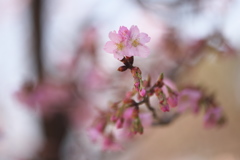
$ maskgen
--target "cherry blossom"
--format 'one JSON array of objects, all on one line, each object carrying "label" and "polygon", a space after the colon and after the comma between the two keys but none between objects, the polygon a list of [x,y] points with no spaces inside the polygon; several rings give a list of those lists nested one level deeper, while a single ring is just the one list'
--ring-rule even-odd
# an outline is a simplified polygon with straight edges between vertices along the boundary
[{"label": "cherry blossom", "polygon": [[196,89],[187,88],[183,90],[179,93],[178,102],[179,100],[178,108],[179,112],[183,112],[187,110],[187,109],[191,109],[194,113],[197,113],[199,110],[199,100],[200,100],[202,96],[202,92]]},{"label": "cherry blossom", "polygon": [[133,56],[146,57],[150,54],[149,48],[144,44],[149,42],[151,38],[145,33],[140,33],[140,32],[137,26],[133,26],[130,28],[129,43],[130,43],[129,46],[129,56]]},{"label": "cherry blossom", "polygon": [[125,56],[129,57],[133,56],[146,57],[150,54],[150,52],[149,48],[144,44],[149,42],[151,38],[145,33],[140,33],[138,27],[133,25],[130,29],[130,30],[123,26],[120,27],[118,33],[115,31],[109,33],[109,37],[111,41],[109,41],[105,44],[104,49],[106,52],[114,54],[114,57],[119,60],[122,60]]},{"label": "cherry blossom", "polygon": [[221,119],[223,118],[222,111],[223,110],[219,107],[212,107],[208,109],[207,110],[204,117],[204,123],[205,127],[209,128],[212,127],[216,126],[217,124],[221,123]]}]

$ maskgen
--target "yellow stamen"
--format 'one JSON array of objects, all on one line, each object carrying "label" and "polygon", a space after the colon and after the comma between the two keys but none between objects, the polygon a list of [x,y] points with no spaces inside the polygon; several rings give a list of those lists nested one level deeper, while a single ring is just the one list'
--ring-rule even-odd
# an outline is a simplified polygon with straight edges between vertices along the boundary
[{"label": "yellow stamen", "polygon": [[136,47],[140,44],[136,38],[132,43],[133,46]]},{"label": "yellow stamen", "polygon": [[117,43],[119,44],[116,44],[118,50],[122,50],[124,47],[125,46],[121,43]]},{"label": "yellow stamen", "polygon": [[140,44],[136,38],[132,43],[132,46],[136,47]]}]

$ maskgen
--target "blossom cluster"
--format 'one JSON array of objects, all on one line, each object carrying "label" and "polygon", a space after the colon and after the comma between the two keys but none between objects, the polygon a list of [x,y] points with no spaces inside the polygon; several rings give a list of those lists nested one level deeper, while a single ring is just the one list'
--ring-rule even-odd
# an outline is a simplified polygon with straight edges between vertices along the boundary
[{"label": "blossom cluster", "polygon": [[[122,131],[122,138],[130,138],[138,133],[143,134],[144,130],[144,126],[148,126],[153,122],[153,118],[158,119],[155,108],[151,106],[150,101],[150,97],[155,95],[159,100],[159,108],[164,112],[170,111],[170,107],[177,107],[177,92],[166,84],[165,85],[163,73],[160,75],[156,83],[151,86],[151,80],[150,76],[145,80],[142,79],[141,71],[139,67],[133,66],[133,57],[124,57],[121,61],[123,62],[124,66],[119,67],[118,70],[122,72],[128,69],[131,71],[134,82],[132,90],[127,92],[124,98],[120,101],[111,104],[108,111],[103,112],[102,110],[101,112],[92,125],[89,130],[89,134],[91,138],[94,142],[102,142],[102,148],[105,150],[120,150],[122,147],[117,142],[118,138],[113,131],[109,132],[109,126],[115,126],[114,128],[118,130]],[[152,113],[149,114],[142,112],[140,106],[145,105]]]},{"label": "blossom cluster", "polygon": [[149,126],[152,122],[152,118],[150,114],[146,113],[140,113],[139,110],[137,103],[132,100],[132,101],[119,102],[113,103],[108,107],[110,107],[108,111],[101,111],[91,126],[88,131],[88,133],[90,137],[93,142],[97,142],[101,144],[103,150],[109,150],[114,151],[121,150],[122,148],[120,140],[125,140],[131,138],[138,133],[141,134],[143,133],[143,127]]},{"label": "blossom cluster", "polygon": [[210,94],[210,96],[205,93],[200,88],[194,87],[190,87],[183,89],[179,94],[178,100],[179,100],[178,110],[181,114],[182,113],[189,110],[193,112],[194,114],[198,114],[202,109],[205,113],[204,114],[204,126],[207,128],[215,127],[216,126],[220,126],[224,124],[225,120],[225,116],[224,116],[222,108],[219,106],[217,104],[213,97]]},{"label": "blossom cluster", "polygon": [[69,103],[72,99],[73,95],[71,89],[72,89],[70,86],[66,85],[58,85],[51,83],[47,82],[43,82],[38,84],[34,84],[33,82],[29,82],[24,85],[21,89],[21,90],[15,93],[16,98],[21,102],[29,107],[31,107],[35,109],[39,109],[44,112],[49,112],[49,111],[54,109],[55,108],[51,106],[62,106],[65,104],[69,104]]},{"label": "blossom cluster", "polygon": [[146,57],[150,54],[149,48],[144,44],[147,43],[150,41],[150,37],[145,33],[140,33],[138,27],[133,25],[133,26],[129,29],[123,26],[120,27],[118,32],[114,31],[109,33],[109,37],[111,41],[109,41],[105,44],[104,49],[106,52],[114,54],[114,57],[119,60],[123,59],[125,56],[129,57],[133,56]]},{"label": "blossom cluster", "polygon": [[[188,87],[178,91],[174,83],[168,79],[166,79],[162,73],[154,84],[151,84],[151,78],[149,75],[145,81],[142,77],[142,73],[140,68],[133,65],[134,61],[134,56],[146,57],[149,53],[149,49],[144,44],[150,41],[150,38],[147,34],[139,32],[138,26],[132,26],[129,30],[125,27],[121,26],[118,32],[114,31],[109,33],[109,37],[111,41],[107,42],[104,48],[107,52],[114,54],[114,57],[121,61],[124,64],[118,68],[118,71],[123,72],[127,70],[130,70],[134,81],[132,90],[127,92],[124,98],[120,101],[111,104],[108,110],[100,113],[90,128],[89,133],[93,141],[101,141],[103,150],[118,150],[122,149],[121,145],[117,141],[118,138],[113,129],[109,131],[109,126],[113,126],[114,130],[121,130],[124,134],[124,138],[130,138],[138,133],[143,135],[144,129],[144,123],[149,125],[153,122],[153,118],[159,124],[169,123],[157,114],[156,108],[152,106],[150,97],[155,95],[158,99],[159,109],[163,112],[169,112],[171,108],[177,107],[171,121],[176,117],[187,110],[191,110],[195,113],[199,113],[203,108],[205,112],[204,119],[204,125],[207,127],[211,127],[224,124],[224,116],[221,109],[214,100],[213,97],[207,95],[199,88],[192,88]],[[144,112],[142,112],[142,104],[151,112],[149,112],[153,116],[142,116]]]}]

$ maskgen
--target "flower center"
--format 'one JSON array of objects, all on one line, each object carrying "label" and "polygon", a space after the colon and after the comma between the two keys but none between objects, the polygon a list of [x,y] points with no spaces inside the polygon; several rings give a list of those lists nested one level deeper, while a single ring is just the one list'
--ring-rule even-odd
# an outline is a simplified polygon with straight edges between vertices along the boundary
[{"label": "flower center", "polygon": [[118,50],[122,50],[124,47],[125,46],[121,43],[117,43],[119,44],[116,44]]},{"label": "flower center", "polygon": [[132,46],[136,47],[140,44],[136,38],[132,43]]}]

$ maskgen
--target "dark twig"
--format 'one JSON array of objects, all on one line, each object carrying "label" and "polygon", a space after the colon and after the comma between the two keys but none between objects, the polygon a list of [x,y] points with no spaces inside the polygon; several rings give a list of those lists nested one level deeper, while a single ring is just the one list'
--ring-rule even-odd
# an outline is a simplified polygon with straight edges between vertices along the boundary
[{"label": "dark twig", "polygon": [[151,106],[149,101],[149,97],[146,97],[144,98],[146,106],[152,113],[152,117],[153,115],[154,119],[158,119],[158,117],[156,113],[156,110],[152,107]]},{"label": "dark twig", "polygon": [[33,32],[33,50],[34,48],[33,54],[34,54],[33,58],[34,63],[36,66],[35,70],[36,70],[37,75],[37,79],[40,81],[44,80],[43,79],[43,62],[41,52],[42,54],[42,40],[41,42],[42,37],[41,20],[42,1],[43,0],[33,0],[32,3],[32,8]]}]

